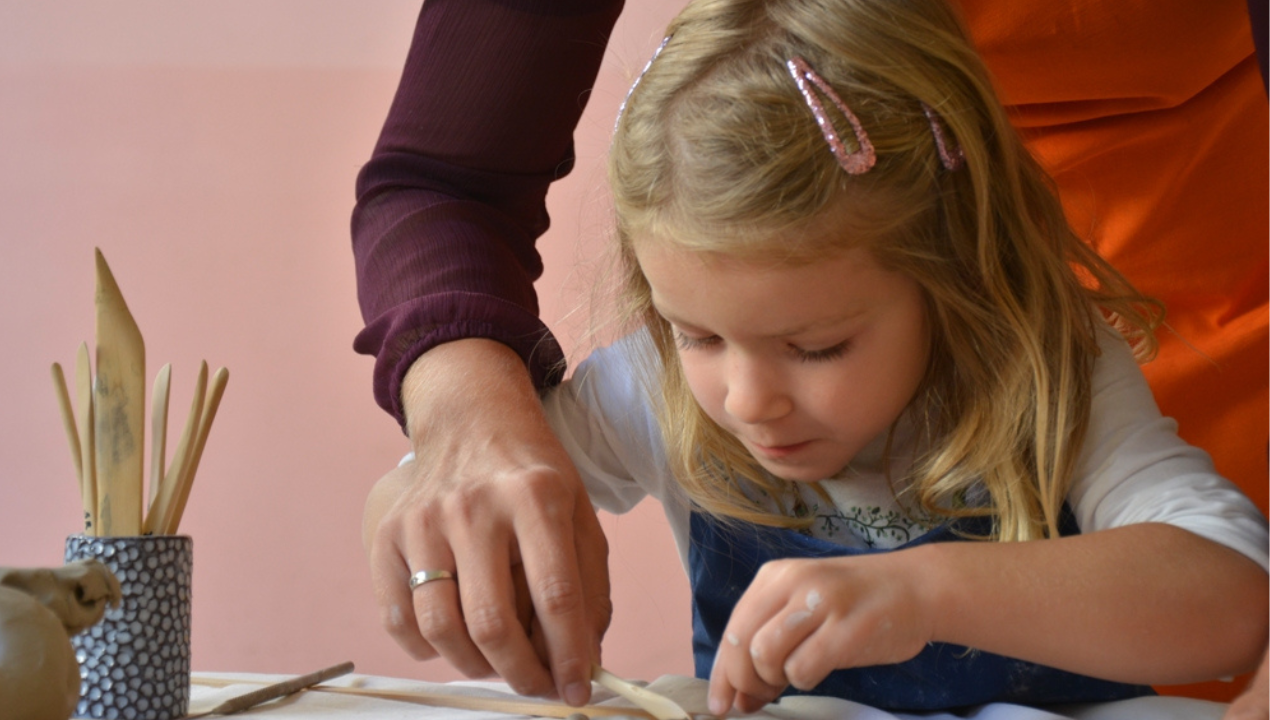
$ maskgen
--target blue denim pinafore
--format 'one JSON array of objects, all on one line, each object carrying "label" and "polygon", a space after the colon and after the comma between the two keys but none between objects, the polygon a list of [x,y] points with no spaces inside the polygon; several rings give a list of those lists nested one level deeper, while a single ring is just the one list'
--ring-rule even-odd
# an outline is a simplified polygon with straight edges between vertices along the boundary
[{"label": "blue denim pinafore", "polygon": [[[994,702],[1008,702],[1030,705],[1109,701],[1153,694],[1149,687],[1107,681],[950,644],[932,643],[915,657],[902,663],[834,671],[818,686],[806,694],[791,687],[786,693],[835,696],[891,711],[945,710]],[[832,557],[890,552],[894,550],[862,550],[843,547],[790,530],[743,524],[731,527],[696,511],[690,521],[689,571],[693,598],[693,646],[696,676],[708,678],[721,637],[733,608],[763,563],[773,559]],[[961,541],[968,535],[984,535],[990,527],[985,519],[960,520],[956,532],[950,524],[935,529],[895,550],[936,542]],[[1071,513],[1066,513],[1061,528],[1063,535],[1079,533]]]}]

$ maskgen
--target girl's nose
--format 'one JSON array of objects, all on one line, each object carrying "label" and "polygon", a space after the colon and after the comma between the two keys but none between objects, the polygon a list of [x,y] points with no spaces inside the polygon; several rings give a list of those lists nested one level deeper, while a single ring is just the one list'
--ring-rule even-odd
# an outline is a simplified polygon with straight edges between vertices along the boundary
[{"label": "girl's nose", "polygon": [[760,361],[742,356],[735,356],[728,359],[727,385],[724,409],[730,416],[745,424],[754,424],[771,421],[784,416],[792,410],[792,402],[784,387],[779,374]]}]

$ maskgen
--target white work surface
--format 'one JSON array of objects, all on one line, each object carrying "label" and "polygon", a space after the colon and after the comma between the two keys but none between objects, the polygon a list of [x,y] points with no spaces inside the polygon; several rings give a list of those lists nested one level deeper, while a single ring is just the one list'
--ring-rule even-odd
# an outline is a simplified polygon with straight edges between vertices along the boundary
[{"label": "white work surface", "polygon": [[[767,720],[963,720],[1219,720],[1227,705],[1193,699],[1152,697],[1109,703],[1043,710],[1007,704],[991,704],[960,713],[895,714],[840,699],[795,697],[767,706],[763,712],[743,717]],[[379,720],[503,720],[531,717],[484,710],[478,711],[429,706],[398,699],[320,691],[306,691],[279,701],[271,702],[234,717],[258,717],[262,720],[338,720],[342,718],[373,718]],[[542,702],[512,695],[502,683],[438,683],[350,674],[322,686],[403,695],[432,694],[452,698],[485,698],[513,702]],[[198,672],[193,675],[190,714],[209,710],[223,702],[289,676]],[[679,676],[664,676],[648,686],[673,699],[692,714],[706,714],[706,681]],[[593,702],[607,710],[632,707],[623,700],[597,687]],[[560,716],[580,711],[548,705],[553,711],[544,715]],[[641,711],[630,711],[631,716],[647,718]],[[599,719],[601,710],[591,710],[591,715]]]}]

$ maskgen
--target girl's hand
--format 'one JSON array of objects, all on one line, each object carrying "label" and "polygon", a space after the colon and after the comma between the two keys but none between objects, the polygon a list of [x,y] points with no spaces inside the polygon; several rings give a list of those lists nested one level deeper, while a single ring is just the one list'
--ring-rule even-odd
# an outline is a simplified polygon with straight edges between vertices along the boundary
[{"label": "girl's hand", "polygon": [[878,556],[781,560],[765,564],[732,613],[710,677],[709,706],[712,713],[721,716],[734,706],[743,713],[753,712],[777,697],[787,685],[806,690],[816,686],[834,669],[901,662],[913,658],[933,638],[934,614],[926,581],[930,574],[921,574],[907,551],[900,551]]}]

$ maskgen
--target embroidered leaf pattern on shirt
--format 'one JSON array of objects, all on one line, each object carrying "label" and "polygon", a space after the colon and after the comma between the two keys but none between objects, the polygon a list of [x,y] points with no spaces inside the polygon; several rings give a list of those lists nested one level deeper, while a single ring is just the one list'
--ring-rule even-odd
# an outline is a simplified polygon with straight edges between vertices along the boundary
[{"label": "embroidered leaf pattern on shirt", "polygon": [[813,534],[829,540],[847,532],[863,541],[870,549],[878,546],[891,547],[904,544],[926,532],[928,527],[912,519],[897,509],[885,509],[877,506],[863,507],[853,507],[845,509],[829,508],[827,512],[821,512],[820,504],[816,503],[811,506],[809,514],[815,517]]}]

